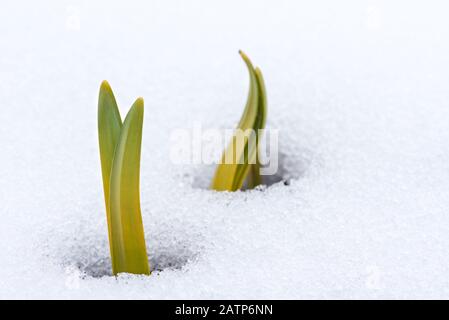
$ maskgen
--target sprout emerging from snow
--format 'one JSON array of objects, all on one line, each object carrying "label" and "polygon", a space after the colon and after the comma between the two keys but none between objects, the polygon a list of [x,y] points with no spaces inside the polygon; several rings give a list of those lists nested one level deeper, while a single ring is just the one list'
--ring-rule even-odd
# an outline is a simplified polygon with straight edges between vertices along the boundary
[{"label": "sprout emerging from snow", "polygon": [[144,104],[143,99],[139,98],[134,102],[123,123],[122,122],[116,101],[110,86],[105,80],[101,85],[99,96],[98,111],[98,123],[100,152],[104,193],[105,198],[112,269],[114,275],[123,272],[137,274],[150,274],[140,207],[140,193],[139,189],[141,145],[142,135]]},{"label": "sprout emerging from snow", "polygon": [[[267,109],[266,91],[262,74],[259,68],[254,68],[249,58],[241,50],[239,52],[248,68],[250,79],[250,87],[246,106],[235,133],[228,147],[223,154],[221,163],[217,167],[211,186],[211,189],[219,191],[235,191],[241,189],[246,181],[248,188],[253,188],[261,184],[260,167],[260,163],[258,157],[258,149],[261,130],[265,128]],[[239,138],[238,133],[243,133],[243,140]]]},{"label": "sprout emerging from snow", "polygon": [[[133,104],[123,123],[110,85],[105,81],[100,86],[98,109],[98,119],[99,141],[104,193],[105,198],[112,269],[114,276],[119,273],[150,274],[140,207],[140,164],[144,103],[142,98],[138,98]],[[245,136],[242,143],[238,143],[240,139],[235,132],[230,144],[223,154],[223,161],[217,168],[212,183],[211,188],[218,191],[235,191],[241,189],[246,180],[248,188],[253,188],[261,183],[261,179],[259,171],[260,166],[258,155],[259,130],[264,129],[266,120],[266,94],[262,74],[259,68],[254,68],[248,57],[241,51],[239,52],[248,68],[250,79],[250,85],[247,103],[237,129],[244,132],[248,131],[255,132],[255,143],[251,142],[251,137]],[[231,158],[231,163],[227,162]]]}]

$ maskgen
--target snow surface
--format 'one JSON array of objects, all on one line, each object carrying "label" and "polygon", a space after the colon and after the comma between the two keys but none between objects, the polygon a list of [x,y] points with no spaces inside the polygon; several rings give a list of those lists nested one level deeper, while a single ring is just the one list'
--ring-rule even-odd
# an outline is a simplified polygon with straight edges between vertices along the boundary
[{"label": "snow surface", "polygon": [[[449,298],[449,26],[447,1],[140,1],[46,1],[3,1],[0,13],[0,227],[0,298],[287,298]],[[169,134],[176,128],[190,128],[200,120],[204,127],[232,128],[240,116],[246,98],[248,82],[247,72],[236,51],[243,48],[264,73],[269,97],[268,127],[280,129],[281,178],[291,178],[291,185],[277,183],[263,190],[221,194],[205,189],[212,171],[202,166],[176,165],[169,161]],[[96,118],[98,89],[103,78],[111,82],[123,115],[138,96],[144,96],[146,104],[142,161],[142,209],[151,266],[156,270],[151,277],[127,276],[111,277],[97,138]]]}]

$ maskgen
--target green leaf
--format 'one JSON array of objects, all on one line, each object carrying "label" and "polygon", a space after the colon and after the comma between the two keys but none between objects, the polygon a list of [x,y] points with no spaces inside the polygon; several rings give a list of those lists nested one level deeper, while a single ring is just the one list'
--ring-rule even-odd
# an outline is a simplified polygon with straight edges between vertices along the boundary
[{"label": "green leaf", "polygon": [[[267,108],[266,92],[262,74],[259,68],[254,68],[249,58],[241,50],[240,53],[249,71],[250,85],[247,101],[244,111],[237,128],[243,131],[249,130],[253,130],[256,135],[256,144],[247,142],[249,135],[245,137],[243,145],[238,143],[237,136],[234,135],[231,142],[222,157],[222,161],[217,168],[212,183],[211,188],[218,191],[235,191],[241,189],[246,179],[248,178],[248,186],[253,187],[260,184],[259,163],[257,156],[257,151],[259,139],[259,129],[264,129],[266,120]],[[232,163],[226,163],[226,159],[233,159]]]},{"label": "green leaf", "polygon": [[131,108],[123,124],[120,115],[117,104],[110,85],[105,81],[101,84],[98,107],[98,122],[100,153],[107,218],[109,239],[113,274],[123,272],[141,274],[150,274],[149,270],[140,205],[140,193],[139,188],[141,143],[142,137],[143,115],[143,99],[139,98]]},{"label": "green leaf", "polygon": [[143,119],[144,105],[143,98],[138,98],[131,108],[123,124],[118,143],[116,148],[111,172],[110,193],[111,228],[113,255],[114,258],[113,269],[114,274],[122,272],[141,274],[149,274],[150,272],[148,263],[140,205],[140,163]]},{"label": "green leaf", "polygon": [[[100,88],[98,107],[98,123],[99,143],[101,163],[104,193],[108,226],[108,231],[109,239],[112,239],[111,230],[111,216],[109,203],[110,193],[110,182],[111,170],[116,146],[121,132],[122,122],[115,97],[109,84],[107,81],[103,81]],[[112,243],[110,243],[111,260],[114,261]]]},{"label": "green leaf", "polygon": [[[258,119],[257,120],[256,127],[259,129],[264,129],[266,124],[267,108],[267,104],[266,91],[262,74],[259,68],[256,68],[255,72],[259,91]],[[261,167],[257,152],[259,144],[259,139],[262,138],[257,135],[256,159],[256,164],[251,164],[250,169],[247,180],[247,188],[251,189],[263,183],[260,174],[260,167]]]}]

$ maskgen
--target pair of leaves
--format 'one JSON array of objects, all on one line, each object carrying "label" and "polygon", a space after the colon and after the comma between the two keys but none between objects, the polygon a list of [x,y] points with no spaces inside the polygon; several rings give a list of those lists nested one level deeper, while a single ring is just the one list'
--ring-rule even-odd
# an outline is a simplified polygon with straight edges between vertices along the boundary
[{"label": "pair of leaves", "polygon": [[[142,98],[136,99],[123,123],[110,85],[105,80],[100,87],[98,110],[98,121],[100,152],[110,248],[113,273],[117,274],[122,272],[138,274],[150,274],[149,270],[140,205],[140,162],[144,106]],[[250,143],[250,137],[246,137],[243,144],[237,142],[237,138],[235,134],[230,144],[224,153],[222,163],[217,168],[211,188],[220,191],[235,191],[241,188],[246,180],[249,188],[257,186],[261,181],[259,170],[260,166],[257,153],[260,129],[264,129],[266,120],[267,107],[265,86],[262,74],[259,68],[254,68],[248,57],[241,50],[240,53],[248,69],[250,78],[250,86],[247,103],[244,112],[238,125],[238,129],[245,131],[249,130],[256,135],[256,143]],[[227,163],[228,159],[232,159],[231,163]]]},{"label": "pair of leaves", "polygon": [[[253,137],[249,134],[245,135],[244,142],[239,141],[235,133],[229,145],[223,154],[221,163],[217,167],[212,183],[211,188],[218,191],[235,191],[241,189],[246,181],[248,188],[253,188],[261,183],[261,179],[259,171],[260,166],[257,153],[260,136],[260,130],[265,128],[267,109],[266,91],[262,74],[259,68],[254,68],[249,58],[241,50],[239,52],[248,69],[250,78],[250,87],[246,105],[244,111],[237,128],[240,133],[243,132],[252,133],[257,136]],[[252,137],[257,143],[250,143]]]},{"label": "pair of leaves", "polygon": [[144,103],[142,98],[138,98],[132,106],[123,123],[122,122],[116,100],[109,84],[105,81],[101,84],[98,107],[98,122],[100,153],[107,218],[109,239],[113,274],[115,275],[122,272],[138,274],[150,274],[149,268],[140,205],[140,164]]}]

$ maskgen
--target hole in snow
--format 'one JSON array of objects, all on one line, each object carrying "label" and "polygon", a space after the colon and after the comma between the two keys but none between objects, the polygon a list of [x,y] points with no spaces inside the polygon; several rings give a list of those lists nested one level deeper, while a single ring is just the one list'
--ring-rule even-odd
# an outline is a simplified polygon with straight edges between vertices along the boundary
[{"label": "hole in snow", "polygon": [[193,252],[186,246],[181,246],[177,248],[164,248],[166,249],[159,248],[155,248],[153,253],[149,254],[149,259],[150,267],[152,271],[162,271],[170,269],[181,269],[188,263],[196,258],[197,254]]},{"label": "hole in snow", "polygon": [[[290,156],[285,153],[280,152],[278,158],[278,168],[276,173],[272,175],[266,175],[262,176],[263,185],[269,187],[278,183],[282,183],[287,186],[289,185],[291,180],[301,178],[305,173],[310,164],[309,152],[303,152],[302,157],[294,156]],[[216,167],[216,165],[200,165],[193,168],[193,174],[183,176],[187,179],[191,179],[191,183],[194,188],[205,189],[209,189]],[[243,190],[247,190],[244,187]]]},{"label": "hole in snow", "polygon": [[64,268],[77,269],[83,274],[90,277],[99,278],[105,276],[112,276],[112,271],[109,253],[109,245],[106,239],[98,233],[95,235],[84,236],[81,232],[76,236],[72,237],[67,237],[60,247],[57,248],[57,255],[55,258],[60,260]]},{"label": "hole in snow", "polygon": [[84,274],[88,276],[96,278],[100,278],[106,276],[112,276],[111,262],[109,256],[92,261],[88,261],[82,262],[78,261],[73,265],[78,269]]},{"label": "hole in snow", "polygon": [[[98,247],[87,246],[83,247],[79,247],[70,254],[64,257],[62,265],[66,268],[76,268],[84,275],[96,278],[100,278],[106,276],[112,276],[112,271],[108,243],[104,244],[107,250],[103,250]],[[151,271],[162,271],[170,269],[182,269],[188,263],[196,258],[198,254],[190,249],[187,244],[163,245],[156,242],[154,246],[147,249],[150,267]]]},{"label": "hole in snow", "polygon": [[[96,225],[89,224],[89,219],[83,219],[83,221],[79,221],[73,226],[66,226],[64,235],[60,230],[54,230],[46,234],[46,256],[51,259],[57,264],[61,265],[64,269],[79,270],[83,275],[96,278],[107,276],[112,276],[112,271],[109,248],[109,243],[107,237],[107,228],[104,224]],[[151,271],[160,271],[177,269],[181,269],[187,264],[197,258],[201,249],[202,237],[187,230],[185,226],[176,226],[175,223],[163,223],[159,225],[150,225],[146,226],[146,232],[147,252]],[[58,237],[61,241],[51,241]]]},{"label": "hole in snow", "polygon": [[202,235],[195,232],[197,228],[187,222],[176,219],[174,221],[170,220],[161,223],[157,225],[150,225],[145,227],[148,232],[147,243],[147,251],[149,259],[150,267],[152,271],[160,271],[177,269],[181,269],[190,262],[194,261],[199,255],[202,249],[204,242]]}]

